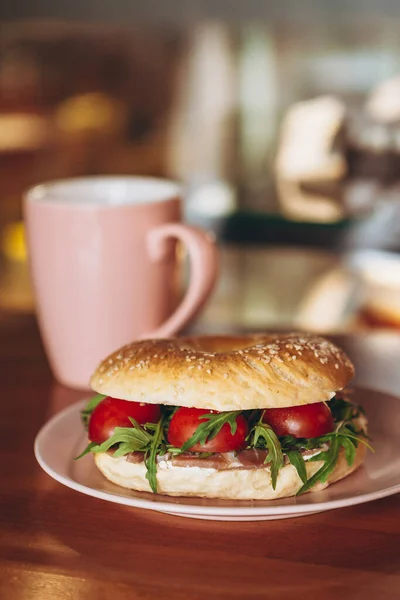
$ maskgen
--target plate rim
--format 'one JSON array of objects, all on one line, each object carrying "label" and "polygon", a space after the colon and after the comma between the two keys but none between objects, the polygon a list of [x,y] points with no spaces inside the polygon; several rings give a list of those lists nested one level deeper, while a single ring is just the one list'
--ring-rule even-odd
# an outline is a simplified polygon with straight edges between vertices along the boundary
[{"label": "plate rim", "polygon": [[[232,506],[222,507],[207,505],[185,504],[186,497],[176,496],[177,502],[160,501],[137,497],[131,497],[100,490],[80,483],[71,477],[61,474],[50,466],[43,458],[40,449],[42,443],[51,430],[61,421],[71,414],[81,409],[85,404],[86,400],[81,400],[70,405],[53,415],[39,430],[34,440],[34,454],[38,463],[45,473],[62,485],[88,496],[126,506],[171,514],[205,515],[219,517],[231,517],[275,515],[277,516],[301,513],[308,514],[358,505],[400,493],[400,474],[398,484],[378,490],[350,497],[351,503],[348,498],[318,502],[309,502],[300,505],[252,506]],[[392,394],[369,388],[357,388],[380,393],[395,399],[397,398]],[[260,502],[256,500],[245,500],[241,502]],[[207,498],[208,503],[219,499]],[[138,490],[135,494],[142,494]],[[168,498],[167,494],[162,498]],[[190,499],[196,499],[192,495]],[[279,502],[279,499],[273,501]]]}]

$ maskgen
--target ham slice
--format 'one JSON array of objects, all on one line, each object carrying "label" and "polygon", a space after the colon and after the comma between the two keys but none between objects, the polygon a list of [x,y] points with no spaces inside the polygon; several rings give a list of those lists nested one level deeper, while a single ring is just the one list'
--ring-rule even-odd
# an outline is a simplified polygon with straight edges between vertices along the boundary
[{"label": "ham slice", "polygon": [[[268,454],[267,450],[259,449],[247,449],[237,452],[215,453],[209,456],[203,456],[199,453],[192,453],[188,452],[175,456],[169,453],[162,456],[157,457],[157,462],[167,462],[173,466],[180,467],[198,467],[218,470],[239,469],[252,469],[263,468],[268,462],[266,459]],[[145,455],[141,452],[133,452],[126,455],[126,461],[134,463],[142,463]],[[319,452],[314,450],[306,450],[301,453],[305,459]],[[287,456],[284,461],[287,462]],[[112,449],[109,453],[113,453]]]}]

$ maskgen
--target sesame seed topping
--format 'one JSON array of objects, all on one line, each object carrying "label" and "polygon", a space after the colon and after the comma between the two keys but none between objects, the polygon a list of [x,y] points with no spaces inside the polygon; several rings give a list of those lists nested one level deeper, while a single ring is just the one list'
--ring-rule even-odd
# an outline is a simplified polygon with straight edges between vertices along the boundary
[{"label": "sesame seed topping", "polygon": [[211,369],[207,369],[207,371],[205,371],[209,374],[211,374]]},{"label": "sesame seed topping", "polygon": [[224,379],[227,379],[228,377],[228,373],[224,373],[223,375]]},{"label": "sesame seed topping", "polygon": [[337,362],[335,365],[335,369],[339,370],[337,369],[339,369],[339,365]]}]

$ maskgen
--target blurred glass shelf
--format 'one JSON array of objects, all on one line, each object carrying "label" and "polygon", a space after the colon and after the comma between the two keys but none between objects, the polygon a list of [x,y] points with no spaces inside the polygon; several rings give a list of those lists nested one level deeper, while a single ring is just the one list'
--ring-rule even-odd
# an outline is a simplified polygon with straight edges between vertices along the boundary
[{"label": "blurred glass shelf", "polygon": [[196,220],[196,224],[202,227],[211,229],[222,243],[249,244],[268,246],[280,246],[324,249],[339,252],[344,252],[360,248],[377,249],[400,251],[400,211],[398,205],[387,206],[382,210],[362,218],[344,220],[334,223],[318,223],[291,221],[277,214],[240,211],[224,218],[208,218],[202,217]]}]

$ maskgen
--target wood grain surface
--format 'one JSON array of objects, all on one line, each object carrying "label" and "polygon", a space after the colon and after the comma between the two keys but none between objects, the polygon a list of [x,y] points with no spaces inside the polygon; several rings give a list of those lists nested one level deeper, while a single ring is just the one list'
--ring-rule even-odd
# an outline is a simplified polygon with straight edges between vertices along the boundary
[{"label": "wood grain surface", "polygon": [[[400,599],[400,495],[367,504],[306,517],[279,521],[240,523],[198,521],[127,508],[87,497],[64,487],[52,480],[40,470],[33,455],[33,441],[41,425],[55,412],[82,397],[82,393],[68,390],[53,382],[33,317],[0,315],[1,410],[0,429],[0,598],[6,600],[122,599],[143,600],[246,600],[319,598],[325,600],[340,598],[384,599]],[[393,334],[376,334],[360,337],[345,337],[338,340],[356,362],[358,383],[397,394],[400,383],[400,338]]]}]

